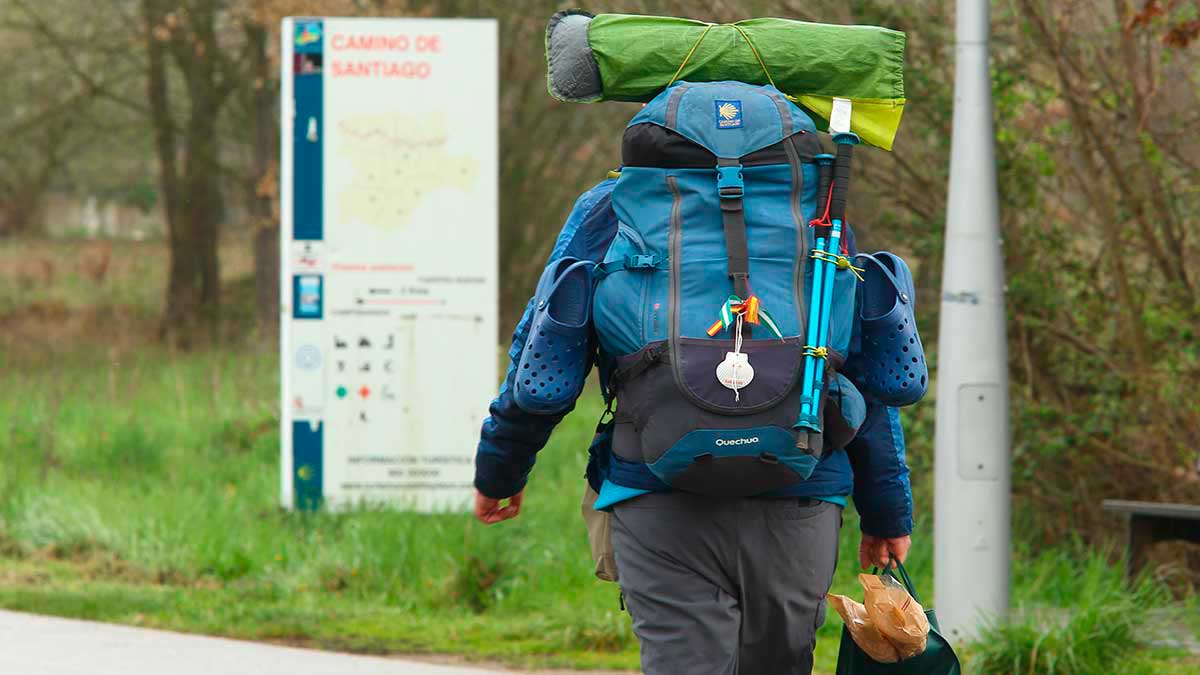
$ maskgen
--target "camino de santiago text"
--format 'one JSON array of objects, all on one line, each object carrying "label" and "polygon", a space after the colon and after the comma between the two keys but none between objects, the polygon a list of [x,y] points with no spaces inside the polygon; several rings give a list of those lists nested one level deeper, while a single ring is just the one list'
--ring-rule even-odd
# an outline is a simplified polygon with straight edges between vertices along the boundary
[{"label": "camino de santiago text", "polygon": [[329,65],[329,72],[334,77],[397,79],[428,79],[432,74],[433,66],[428,57],[442,53],[443,46],[442,36],[436,34],[408,35],[350,35],[342,33],[334,33],[329,42],[333,57]]}]

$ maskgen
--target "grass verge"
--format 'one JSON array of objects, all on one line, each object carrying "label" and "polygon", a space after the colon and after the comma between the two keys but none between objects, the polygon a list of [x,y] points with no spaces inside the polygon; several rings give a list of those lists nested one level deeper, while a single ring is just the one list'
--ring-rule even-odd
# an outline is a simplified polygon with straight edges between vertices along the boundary
[{"label": "grass verge", "polygon": [[[449,653],[525,667],[636,668],[638,656],[628,617],[618,610],[616,587],[593,579],[578,508],[586,446],[600,409],[592,395],[558,429],[534,471],[521,518],[489,529],[460,514],[418,515],[373,508],[342,514],[293,514],[278,509],[277,359],[274,354],[200,353],[183,356],[145,349],[115,361],[81,353],[28,367],[0,356],[8,382],[0,399],[0,606],[25,611],[370,653]],[[1045,623],[1039,618],[997,628],[971,649],[972,672],[1195,672],[1196,662],[1170,646],[1131,637],[1160,615],[1132,609],[1179,610],[1154,584],[1126,589],[1103,553],[1087,553],[1077,547],[1048,552],[1021,552],[1014,564],[1014,597],[1037,618],[1042,608],[1074,608],[1066,623]],[[909,567],[922,592],[931,590],[932,550],[928,513],[928,458],[913,454],[920,520]],[[856,577],[857,519],[851,508],[846,514],[834,592],[861,596]],[[841,624],[834,613],[819,633],[817,671],[833,672]],[[1119,646],[1086,655],[1081,646],[1099,638]]]}]

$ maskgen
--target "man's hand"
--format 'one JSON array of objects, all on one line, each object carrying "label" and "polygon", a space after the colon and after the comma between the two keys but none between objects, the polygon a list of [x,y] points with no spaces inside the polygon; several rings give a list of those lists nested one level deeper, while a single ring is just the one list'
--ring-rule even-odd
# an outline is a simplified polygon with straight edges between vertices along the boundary
[{"label": "man's hand", "polygon": [[475,517],[480,521],[486,524],[493,524],[516,517],[520,512],[523,496],[523,491],[516,494],[508,499],[508,505],[501,505],[502,500],[488,497],[477,490],[475,504]]},{"label": "man's hand", "polygon": [[911,546],[911,537],[907,535],[902,537],[894,538],[884,538],[862,533],[859,553],[860,563],[863,569],[873,566],[885,569],[891,559],[903,563]]}]

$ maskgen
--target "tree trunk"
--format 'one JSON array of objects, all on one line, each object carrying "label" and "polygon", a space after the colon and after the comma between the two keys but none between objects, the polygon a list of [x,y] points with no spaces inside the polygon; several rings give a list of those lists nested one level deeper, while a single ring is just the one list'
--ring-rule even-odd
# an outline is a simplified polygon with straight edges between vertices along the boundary
[{"label": "tree trunk", "polygon": [[39,233],[45,187],[40,185],[36,186],[30,186],[22,185],[0,201],[2,212],[0,212],[0,236],[25,236]]},{"label": "tree trunk", "polygon": [[210,88],[202,85],[192,87],[192,102],[185,138],[186,175],[185,184],[185,218],[191,255],[194,260],[194,284],[198,301],[194,318],[198,327],[206,331],[208,340],[215,340],[220,302],[220,286],[218,248],[222,203],[217,165],[216,115],[219,109],[212,105]]},{"label": "tree trunk", "polygon": [[267,52],[268,33],[265,27],[256,23],[247,23],[246,32],[250,47],[253,89],[254,133],[253,171],[256,178],[252,203],[254,207],[255,233],[253,247],[256,296],[256,314],[259,331],[268,336],[276,335],[279,323],[279,225],[275,201],[278,197],[277,180],[277,165],[279,130],[274,82]]},{"label": "tree trunk", "polygon": [[[210,341],[216,341],[220,306],[219,241],[223,204],[220,186],[218,120],[229,84],[219,79],[218,61],[220,54],[216,36],[216,4],[210,1],[191,3],[182,21],[173,13],[178,3],[164,0],[143,0],[146,28],[148,67],[147,89],[167,219],[170,260],[166,302],[161,334],[172,345],[185,348],[193,346],[200,332]],[[166,57],[168,49],[183,74],[187,99],[187,121],[179,128],[172,119]],[[176,134],[182,133],[182,170],[180,166]]]},{"label": "tree trunk", "polygon": [[65,156],[66,130],[61,122],[53,120],[46,124],[39,136],[22,141],[36,148],[36,161],[10,164],[8,168],[11,178],[0,192],[0,236],[16,235],[23,236],[43,234],[44,225],[42,218],[45,199],[53,179],[63,167]]},{"label": "tree trunk", "polygon": [[175,55],[177,64],[184,72],[189,94],[189,118],[185,129],[186,161],[186,194],[188,221],[196,263],[199,304],[196,314],[211,343],[217,341],[221,291],[219,259],[220,226],[224,208],[220,182],[218,120],[226,93],[219,78],[218,61],[221,49],[216,37],[216,3],[210,0],[195,3],[189,14],[191,33],[185,40],[176,43]]},{"label": "tree trunk", "polygon": [[176,138],[170,111],[170,97],[166,59],[166,41],[171,37],[164,33],[167,8],[162,0],[143,0],[147,54],[147,95],[159,169],[159,180],[163,201],[169,252],[169,264],[164,313],[160,329],[160,336],[177,346],[186,347],[190,345],[190,338],[197,299],[195,295],[195,261],[190,254],[190,240],[188,229],[182,218],[180,184],[178,175]]}]

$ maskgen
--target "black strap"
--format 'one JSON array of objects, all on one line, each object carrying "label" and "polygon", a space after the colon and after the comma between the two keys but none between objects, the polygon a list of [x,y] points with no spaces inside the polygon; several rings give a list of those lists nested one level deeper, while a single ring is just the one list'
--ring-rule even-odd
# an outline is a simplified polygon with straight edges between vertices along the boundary
[{"label": "black strap", "polygon": [[[734,292],[739,298],[746,299],[749,294],[749,258],[743,202],[743,189],[740,176],[742,166],[738,159],[718,158],[720,208],[722,215],[727,256],[727,272],[733,282]],[[727,174],[736,169],[737,184],[727,187],[721,186],[721,173]]]},{"label": "black strap", "polygon": [[669,362],[669,344],[665,341],[644,349],[639,359],[628,366],[613,373],[613,391],[617,390],[621,385],[638,377],[655,364]]}]

